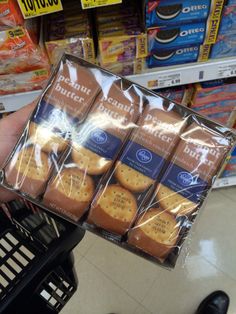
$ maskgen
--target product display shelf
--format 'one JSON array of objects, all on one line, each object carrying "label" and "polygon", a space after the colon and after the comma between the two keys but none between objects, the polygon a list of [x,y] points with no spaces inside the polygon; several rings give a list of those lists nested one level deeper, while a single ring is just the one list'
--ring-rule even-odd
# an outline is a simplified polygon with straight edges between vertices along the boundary
[{"label": "product display shelf", "polygon": [[210,60],[206,62],[192,63],[175,66],[158,68],[158,70],[154,68],[146,70],[144,73],[137,75],[132,75],[127,78],[137,83],[150,89],[162,88],[199,82],[230,77],[236,76],[236,57],[233,58]]},{"label": "product display shelf", "polygon": [[218,178],[215,183],[213,187],[214,189],[219,188],[229,187],[236,186],[236,176],[231,176],[233,177],[222,178]]}]

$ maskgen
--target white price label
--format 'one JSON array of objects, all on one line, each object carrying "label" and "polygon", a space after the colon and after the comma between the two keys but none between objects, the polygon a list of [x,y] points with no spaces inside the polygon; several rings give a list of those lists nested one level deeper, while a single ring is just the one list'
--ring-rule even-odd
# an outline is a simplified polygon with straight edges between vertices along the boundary
[{"label": "white price label", "polygon": [[180,84],[181,83],[180,74],[181,73],[176,73],[178,74],[165,75],[159,76],[157,82],[158,80],[158,87],[160,88],[169,87]]},{"label": "white price label", "polygon": [[236,64],[234,65],[222,65],[218,67],[218,77],[221,78],[231,77],[236,76]]}]

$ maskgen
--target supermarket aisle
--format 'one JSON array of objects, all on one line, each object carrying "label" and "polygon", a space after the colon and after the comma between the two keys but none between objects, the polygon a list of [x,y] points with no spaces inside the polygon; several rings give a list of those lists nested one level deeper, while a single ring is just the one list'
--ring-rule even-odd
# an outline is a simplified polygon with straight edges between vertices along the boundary
[{"label": "supermarket aisle", "polygon": [[111,244],[88,233],[82,243],[75,251],[76,261],[76,268],[80,283],[79,289],[64,309],[62,314],[107,314],[113,312],[119,314],[192,314],[201,300],[209,293],[216,289],[223,289],[230,295],[231,299],[229,314],[236,314],[236,231],[235,227],[236,215],[236,187],[212,192],[207,204],[199,218],[194,231],[194,238],[190,252],[183,264],[183,259],[179,261],[182,265],[177,265],[175,270],[170,271],[162,269]]}]

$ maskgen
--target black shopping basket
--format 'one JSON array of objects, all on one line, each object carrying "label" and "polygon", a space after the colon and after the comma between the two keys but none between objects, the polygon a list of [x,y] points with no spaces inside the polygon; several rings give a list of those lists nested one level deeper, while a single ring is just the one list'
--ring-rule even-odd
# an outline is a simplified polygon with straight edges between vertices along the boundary
[{"label": "black shopping basket", "polygon": [[85,232],[81,229],[56,217],[52,214],[47,214],[43,212],[37,207],[23,200],[18,200],[0,206],[0,313],[7,314],[22,314],[31,313],[33,314],[58,313],[68,301],[76,290],[77,286],[77,278],[73,266],[73,258],[71,252],[74,247],[81,241]]}]

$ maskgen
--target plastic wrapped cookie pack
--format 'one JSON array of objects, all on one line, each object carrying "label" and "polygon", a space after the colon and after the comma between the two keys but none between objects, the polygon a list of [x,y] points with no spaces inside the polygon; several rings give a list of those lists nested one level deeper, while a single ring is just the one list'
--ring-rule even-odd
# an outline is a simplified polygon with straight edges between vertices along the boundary
[{"label": "plastic wrapped cookie pack", "polygon": [[168,267],[174,267],[182,245],[212,185],[235,142],[236,137],[229,129],[200,116],[189,109],[176,104],[123,78],[113,74],[72,55],[65,54],[60,61],[43,93],[18,142],[1,171],[1,184],[40,206],[57,214],[139,255]]}]

